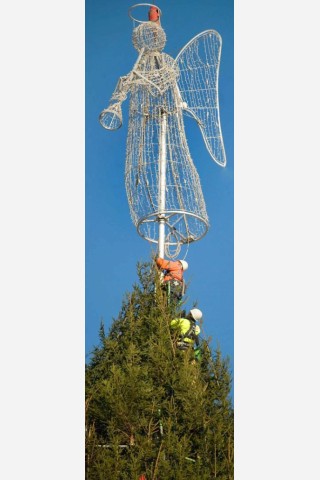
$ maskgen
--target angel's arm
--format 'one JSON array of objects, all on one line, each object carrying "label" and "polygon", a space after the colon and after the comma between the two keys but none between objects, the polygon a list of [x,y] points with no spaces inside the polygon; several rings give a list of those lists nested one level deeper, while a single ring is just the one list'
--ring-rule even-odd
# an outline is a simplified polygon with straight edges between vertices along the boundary
[{"label": "angel's arm", "polygon": [[128,92],[130,88],[129,75],[120,78],[118,81],[115,89],[111,97],[110,101],[109,106],[100,112],[99,121],[103,127],[109,130],[115,130],[121,127],[122,123],[122,111],[121,107],[122,103],[127,97]]},{"label": "angel's arm", "polygon": [[121,127],[122,123],[122,111],[121,106],[123,101],[126,99],[131,86],[133,77],[136,69],[141,59],[145,49],[142,49],[138,57],[132,70],[128,75],[121,77],[118,81],[115,89],[111,97],[110,101],[109,106],[100,113],[99,120],[103,127],[109,130],[115,130]]}]

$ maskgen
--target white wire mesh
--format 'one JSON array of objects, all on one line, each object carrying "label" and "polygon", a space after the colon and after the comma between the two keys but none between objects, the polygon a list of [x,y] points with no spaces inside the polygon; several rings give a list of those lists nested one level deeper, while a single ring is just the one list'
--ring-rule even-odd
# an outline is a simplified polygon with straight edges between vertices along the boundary
[{"label": "white wire mesh", "polygon": [[195,115],[198,121],[207,148],[210,155],[219,165],[226,166],[226,158],[220,124],[218,93],[218,80],[222,41],[220,36],[215,30],[208,30],[196,36],[181,50],[176,59],[180,74],[178,82],[179,89],[186,108],[185,113]]},{"label": "white wire mesh", "polygon": [[[190,155],[183,123],[183,111],[187,112],[198,120],[205,141],[211,155],[222,165],[225,161],[225,157],[219,119],[218,100],[218,73],[221,44],[217,35],[209,31],[194,38],[181,52],[176,60],[161,51],[165,44],[166,36],[161,26],[152,22],[144,22],[133,30],[133,45],[141,53],[133,69],[127,76],[121,77],[111,98],[110,106],[101,113],[100,122],[106,128],[118,128],[122,123],[121,104],[130,92],[129,122],[126,151],[125,186],[132,220],[140,235],[151,242],[157,243],[159,239],[159,220],[165,218],[165,247],[168,254],[171,248],[171,257],[177,256],[182,245],[198,240],[206,234],[209,223],[199,177]],[[165,143],[166,156],[165,181],[165,208],[160,208],[160,180],[159,170],[161,153],[160,140],[162,120],[165,113],[166,120]]]},{"label": "white wire mesh", "polygon": [[99,118],[100,122],[104,128],[111,130],[115,130],[121,127],[122,123],[122,114],[121,105],[118,103],[111,105],[108,108],[103,110],[101,113]]},{"label": "white wire mesh", "polygon": [[151,51],[162,51],[166,43],[166,36],[164,31],[159,24],[152,22],[145,22],[134,29],[132,39],[135,49],[139,51],[144,48],[146,52]]},{"label": "white wire mesh", "polygon": [[159,202],[159,183],[160,129],[162,112],[166,112],[167,116],[166,147],[167,151],[166,162],[166,203],[165,207],[166,227],[166,243],[174,245],[198,240],[207,232],[208,220],[198,174],[190,156],[185,135],[179,96],[176,84],[178,73],[174,60],[170,55],[152,52],[144,54],[136,70],[136,76],[132,83],[129,114],[129,125],[127,141],[125,180],[127,194],[133,223],[137,226],[140,235],[152,242],[158,242],[158,222],[160,213]]}]

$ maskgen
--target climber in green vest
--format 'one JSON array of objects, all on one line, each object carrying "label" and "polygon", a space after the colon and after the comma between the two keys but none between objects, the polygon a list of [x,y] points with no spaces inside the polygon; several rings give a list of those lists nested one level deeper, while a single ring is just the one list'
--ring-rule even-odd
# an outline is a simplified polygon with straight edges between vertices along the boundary
[{"label": "climber in green vest", "polygon": [[179,350],[186,350],[195,345],[198,347],[199,345],[199,341],[200,327],[195,322],[202,320],[202,311],[196,308],[192,308],[186,316],[184,311],[181,318],[177,318],[172,320],[170,324],[171,329],[178,333],[177,341],[176,345]]}]

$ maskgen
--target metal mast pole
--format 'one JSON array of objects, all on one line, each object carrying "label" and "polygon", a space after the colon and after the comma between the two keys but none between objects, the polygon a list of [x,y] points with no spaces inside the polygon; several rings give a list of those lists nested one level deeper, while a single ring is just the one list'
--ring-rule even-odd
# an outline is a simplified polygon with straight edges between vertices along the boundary
[{"label": "metal mast pole", "polygon": [[165,111],[161,111],[160,138],[160,144],[159,167],[159,230],[158,249],[159,257],[164,258],[165,236],[165,213],[166,191],[166,141],[167,119],[167,115]]}]

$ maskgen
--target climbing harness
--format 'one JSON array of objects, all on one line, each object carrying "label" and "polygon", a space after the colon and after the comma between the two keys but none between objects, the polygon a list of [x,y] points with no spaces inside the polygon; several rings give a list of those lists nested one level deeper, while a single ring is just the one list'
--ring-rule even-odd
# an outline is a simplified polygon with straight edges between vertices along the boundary
[{"label": "climbing harness", "polygon": [[178,301],[178,305],[180,303],[185,293],[185,283],[183,279],[181,282],[175,279],[171,280],[170,280],[165,283],[166,288],[167,292],[168,302],[169,305],[172,296],[175,296]]}]

